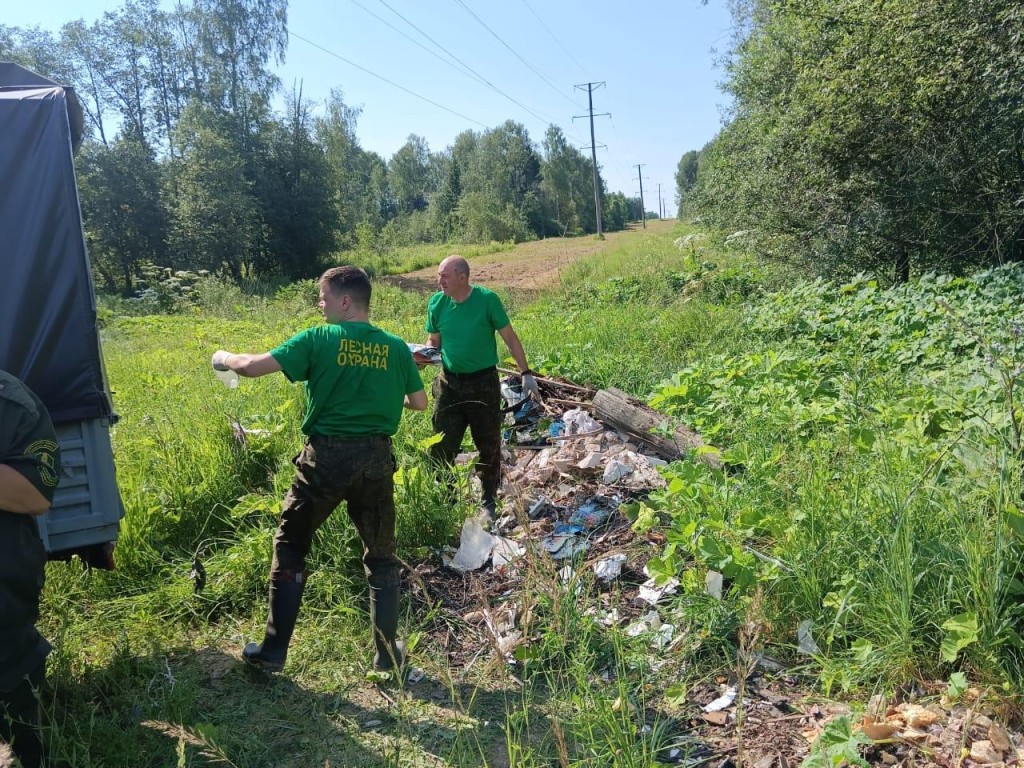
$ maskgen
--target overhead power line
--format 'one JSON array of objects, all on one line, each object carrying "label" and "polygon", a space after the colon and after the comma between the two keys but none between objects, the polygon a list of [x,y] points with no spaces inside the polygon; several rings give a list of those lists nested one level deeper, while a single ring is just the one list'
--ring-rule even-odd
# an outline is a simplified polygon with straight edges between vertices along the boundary
[{"label": "overhead power line", "polygon": [[350,0],[356,5],[420,47],[442,62],[463,74],[488,87],[513,103],[543,123],[551,123],[556,122],[549,117],[539,114],[503,91],[477,72],[467,64],[383,0],[378,1],[421,35],[445,53],[462,67],[461,69],[406,34],[379,16],[368,9],[356,0]]},{"label": "overhead power line", "polygon": [[[484,78],[465,66],[461,69],[447,59],[403,31],[361,3],[357,0],[349,0],[355,5],[391,29],[446,65],[484,85],[490,85]],[[390,10],[416,29],[422,35],[430,40],[428,36],[391,8],[382,2]],[[445,51],[453,58],[452,53]]]},{"label": "overhead power line", "polygon": [[461,0],[454,0],[459,5],[517,58],[553,90],[575,106],[580,109],[580,105],[575,102],[549,80],[528,61],[517,52],[496,33]]},{"label": "overhead power line", "polygon": [[427,97],[421,95],[354,62],[304,37],[289,30],[288,35],[301,41],[339,60],[412,96],[454,115],[487,129],[489,127],[481,122],[447,107]]},{"label": "overhead power line", "polygon": [[589,77],[589,75],[585,69],[575,58],[572,54],[546,25],[543,20],[534,10],[526,0],[522,0],[523,3],[548,34],[569,58],[583,73]]}]

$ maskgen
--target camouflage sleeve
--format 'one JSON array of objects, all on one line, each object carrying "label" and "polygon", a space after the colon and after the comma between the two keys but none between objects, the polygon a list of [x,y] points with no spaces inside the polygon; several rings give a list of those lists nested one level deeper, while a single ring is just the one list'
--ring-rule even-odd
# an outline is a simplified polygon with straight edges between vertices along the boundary
[{"label": "camouflage sleeve", "polygon": [[26,478],[47,500],[51,501],[60,476],[60,453],[56,435],[49,415],[42,404],[28,389],[11,377],[4,377],[0,382],[0,456],[0,462],[10,467]]}]

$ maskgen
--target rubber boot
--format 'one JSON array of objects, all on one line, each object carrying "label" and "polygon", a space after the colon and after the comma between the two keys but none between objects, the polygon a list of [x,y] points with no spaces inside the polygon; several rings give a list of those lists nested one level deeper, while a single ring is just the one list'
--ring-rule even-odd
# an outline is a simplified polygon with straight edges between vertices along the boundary
[{"label": "rubber boot", "polygon": [[245,646],[242,653],[244,661],[267,672],[277,672],[282,669],[286,660],[288,646],[295,627],[305,583],[297,573],[297,581],[271,581],[269,595],[269,610],[264,640],[261,644],[249,643]]},{"label": "rubber boot", "polygon": [[396,641],[398,624],[399,589],[397,585],[381,587],[370,587],[370,615],[375,644],[374,669],[378,671],[388,671],[404,664],[406,647],[404,642]]},{"label": "rubber boot", "polygon": [[43,684],[45,675],[45,665],[41,665],[29,675],[10,693],[0,692],[0,739],[9,745],[23,768],[40,768],[45,762],[44,750],[40,728],[40,704],[35,694]]}]

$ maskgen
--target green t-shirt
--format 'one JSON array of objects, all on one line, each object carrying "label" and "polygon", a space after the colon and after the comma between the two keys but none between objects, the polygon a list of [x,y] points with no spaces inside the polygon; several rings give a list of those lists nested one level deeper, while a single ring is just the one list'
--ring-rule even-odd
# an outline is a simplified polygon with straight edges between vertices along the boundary
[{"label": "green t-shirt", "polygon": [[435,293],[428,302],[426,332],[441,335],[441,354],[444,368],[455,373],[470,373],[496,365],[498,361],[495,332],[509,325],[509,319],[499,297],[493,291],[481,286],[473,286],[469,295],[463,302],[456,302],[442,292]]},{"label": "green t-shirt", "polygon": [[289,380],[306,382],[307,409],[302,428],[304,434],[345,437],[376,435],[394,435],[398,429],[405,396],[422,390],[423,385],[406,342],[366,322],[345,322],[338,324],[327,324],[302,331],[270,352]]}]

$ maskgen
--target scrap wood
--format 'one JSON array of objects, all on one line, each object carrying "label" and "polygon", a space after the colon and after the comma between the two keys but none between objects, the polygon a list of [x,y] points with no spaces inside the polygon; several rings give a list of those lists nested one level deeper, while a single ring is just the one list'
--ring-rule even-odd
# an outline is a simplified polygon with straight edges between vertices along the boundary
[{"label": "scrap wood", "polygon": [[722,468],[721,456],[713,448],[710,452],[702,451],[706,446],[699,434],[684,425],[676,426],[669,436],[663,436],[655,431],[661,429],[667,418],[621,390],[614,388],[598,390],[594,398],[594,411],[596,418],[619,429],[656,452],[665,459],[674,460],[692,452],[696,459],[716,469]]},{"label": "scrap wood", "polygon": [[[592,393],[596,391],[594,388],[583,386],[557,379],[544,377],[534,374],[534,377],[539,384],[545,384],[554,388],[565,388],[576,391]],[[499,372],[519,377],[521,376],[520,371],[498,367]]]},{"label": "scrap wood", "polygon": [[585,409],[593,409],[593,404],[589,402],[585,402],[579,401],[549,397],[545,399],[545,403],[554,403],[562,405],[567,405],[578,408]]}]

